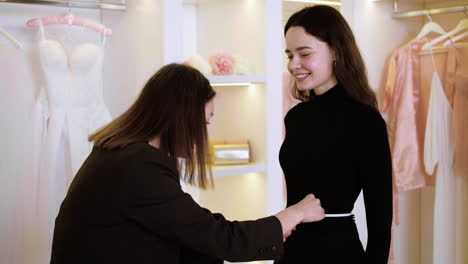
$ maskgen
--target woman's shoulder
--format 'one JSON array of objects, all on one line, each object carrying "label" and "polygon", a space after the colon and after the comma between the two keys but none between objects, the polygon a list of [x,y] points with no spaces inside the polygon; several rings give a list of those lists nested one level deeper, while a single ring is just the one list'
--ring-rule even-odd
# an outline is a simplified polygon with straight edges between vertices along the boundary
[{"label": "woman's shoulder", "polygon": [[129,145],[128,144],[128,149],[129,153],[140,159],[147,161],[154,161],[166,164],[172,164],[173,162],[166,153],[159,149],[151,145],[148,142],[142,141],[138,142],[136,142]]},{"label": "woman's shoulder", "polygon": [[122,149],[130,155],[154,155],[158,156],[162,154],[162,151],[155,147],[151,146],[148,142],[143,141],[139,141],[137,142],[131,143],[124,147]]},{"label": "woman's shoulder", "polygon": [[285,119],[287,119],[292,118],[296,116],[301,115],[301,113],[303,113],[306,108],[306,102],[300,102],[290,109],[286,114]]},{"label": "woman's shoulder", "polygon": [[385,123],[384,119],[382,117],[381,113],[376,109],[366,104],[360,104],[360,113],[361,113],[364,120],[370,122]]},{"label": "woman's shoulder", "polygon": [[363,129],[368,130],[373,130],[373,131],[382,129],[386,129],[386,123],[381,114],[378,110],[371,106],[363,103],[354,102],[353,105],[354,110],[352,114],[354,115],[354,119]]},{"label": "woman's shoulder", "polygon": [[159,172],[163,174],[171,175],[178,180],[178,173],[175,162],[169,158],[164,152],[157,148],[150,145],[146,142],[142,142],[138,142],[132,143],[128,145],[122,149],[123,157],[129,160],[128,166],[132,167],[133,171],[140,171],[144,170],[146,171]]},{"label": "woman's shoulder", "polygon": [[97,150],[110,159],[111,159],[116,163],[126,167],[130,166],[133,167],[144,167],[148,164],[156,165],[156,167],[167,168],[176,171],[175,165],[173,161],[161,150],[150,145],[147,142],[141,141],[132,143],[120,148],[110,150],[106,150],[97,148]]},{"label": "woman's shoulder", "polygon": [[122,159],[129,160],[140,159],[143,157],[150,157],[155,156],[153,157],[161,156],[158,150],[147,143],[142,141],[138,141],[140,142],[135,142],[121,147],[115,148],[110,150],[97,147],[94,148],[105,153],[112,155],[117,159]]}]

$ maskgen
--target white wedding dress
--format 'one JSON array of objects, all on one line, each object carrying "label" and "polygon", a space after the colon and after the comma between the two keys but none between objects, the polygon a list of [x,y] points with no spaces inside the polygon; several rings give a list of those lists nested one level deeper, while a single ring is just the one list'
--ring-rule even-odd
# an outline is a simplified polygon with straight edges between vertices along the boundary
[{"label": "white wedding dress", "polygon": [[41,38],[38,44],[39,59],[43,74],[45,85],[36,103],[35,132],[37,136],[35,145],[40,147],[35,158],[37,170],[37,174],[35,178],[35,203],[37,222],[33,237],[37,264],[45,264],[50,262],[51,245],[55,218],[71,181],[92,149],[92,145],[88,140],[88,136],[97,129],[105,125],[112,119],[104,103],[102,92],[103,44],[83,43],[76,45],[67,53],[65,47],[58,41],[46,38],[42,27],[40,27]]}]

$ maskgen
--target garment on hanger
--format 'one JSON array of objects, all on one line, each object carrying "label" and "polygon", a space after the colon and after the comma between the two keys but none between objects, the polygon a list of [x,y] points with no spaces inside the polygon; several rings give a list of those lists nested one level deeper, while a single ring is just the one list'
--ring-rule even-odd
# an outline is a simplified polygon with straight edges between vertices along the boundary
[{"label": "garment on hanger", "polygon": [[[384,97],[383,106],[381,110],[387,117],[387,122],[389,129],[390,143],[392,154],[393,178],[393,203],[394,219],[392,227],[392,235],[394,232],[394,227],[400,223],[399,203],[399,192],[407,191],[434,185],[434,179],[427,174],[424,169],[422,160],[423,156],[423,141],[425,122],[425,117],[422,113],[421,108],[422,95],[420,91],[421,85],[421,81],[419,77],[420,72],[419,53],[420,48],[428,41],[427,34],[433,31],[440,34],[444,29],[437,29],[441,26],[432,22],[425,25],[418,36],[393,53],[390,60]],[[390,252],[389,263],[394,263],[394,257],[393,238]],[[436,31],[432,28],[436,25]]]},{"label": "garment on hanger", "polygon": [[[427,51],[419,50],[420,73],[419,74],[421,83],[420,88],[421,97],[420,108],[421,119],[424,131],[423,132],[425,142],[424,149],[424,154],[427,161],[429,151],[427,141],[430,138],[427,132],[429,128],[432,128],[439,132],[441,126],[446,124],[439,122],[434,122],[434,115],[430,115],[432,103],[432,107],[437,106],[440,102],[441,98],[433,98],[435,93],[435,85],[439,83],[443,90],[442,84],[446,81],[447,51],[436,50],[432,50]],[[435,188],[427,188],[420,193],[420,197],[421,201],[420,205],[422,214],[431,217],[425,217],[421,221],[421,225],[432,228],[426,232],[421,233],[421,239],[425,241],[422,245],[423,262],[432,262],[435,242],[434,241],[434,235],[436,232],[437,223],[442,223],[447,215],[436,220],[435,216],[439,209],[436,205],[440,204],[441,199],[450,200],[446,192],[446,188],[438,188],[444,185],[443,179],[439,179],[439,177],[446,177],[447,173],[442,173],[441,170],[432,168],[432,170],[427,169],[428,174],[431,174],[430,178],[435,181]],[[438,153],[445,146],[434,138],[431,144],[438,146],[433,154]],[[424,166],[430,167],[427,162]],[[431,99],[434,100],[437,102],[431,102]]]},{"label": "garment on hanger", "polygon": [[80,43],[70,49],[66,49],[66,45],[56,40],[47,38],[44,29],[40,26],[40,39],[38,43],[38,55],[44,78],[45,86],[36,104],[36,117],[35,122],[36,130],[40,135],[38,155],[38,187],[36,200],[37,206],[38,227],[34,236],[34,240],[40,248],[37,252],[37,263],[49,263],[50,259],[51,245],[55,218],[58,213],[59,207],[74,176],[92,149],[92,145],[87,139],[90,134],[110,121],[111,117],[104,103],[102,92],[103,43],[98,44],[89,42]]},{"label": "garment on hanger", "polygon": [[436,176],[435,196],[434,219],[434,254],[433,263],[437,264],[450,263],[455,263],[453,251],[455,247],[456,226],[454,217],[456,213],[455,209],[456,201],[454,198],[456,184],[453,172],[453,150],[452,111],[450,105],[444,92],[440,78],[436,70],[432,79],[432,83],[426,129],[424,151],[424,162],[426,170],[429,174]]},{"label": "garment on hanger", "polygon": [[[464,138],[461,133],[465,133],[463,126],[466,115],[463,117],[457,113],[466,112],[467,98],[455,88],[468,87],[468,78],[462,64],[461,49],[456,49],[453,44],[446,52],[437,52],[430,56],[421,56],[421,76],[423,80],[428,79],[429,76],[434,75],[430,84],[423,82],[421,90],[423,94],[427,91],[430,96],[425,139],[425,164],[429,174],[433,174],[436,179],[433,226],[433,264],[449,263],[460,264],[465,263],[468,256],[465,249],[468,245],[468,229],[465,224],[468,220],[468,211],[466,207],[468,200],[468,177],[457,177],[455,161],[457,154],[457,149],[468,151],[462,146]],[[460,143],[455,143],[456,136],[460,137]],[[454,107],[458,105],[458,109]]]},{"label": "garment on hanger", "polygon": [[456,229],[456,233],[454,239],[455,248],[451,252],[455,257],[455,263],[465,263],[468,258],[468,253],[466,249],[468,246],[468,227],[466,224],[468,221],[468,210],[467,206],[468,202],[468,125],[466,121],[468,116],[468,64],[464,63],[468,58],[468,48],[456,48],[452,45],[448,51],[447,78],[444,86],[449,102],[453,110],[454,150],[454,160],[455,190],[454,194],[455,206],[454,225]]},{"label": "garment on hanger", "polygon": [[395,187],[397,192],[412,190],[433,185],[433,181],[425,171],[423,165],[423,157],[424,119],[421,114],[421,94],[420,90],[421,82],[419,75],[420,72],[419,53],[420,48],[427,42],[427,37],[419,39],[415,39],[393,53],[390,60],[383,105],[382,112],[388,115],[389,120],[390,138],[390,143],[392,154],[393,173],[395,182]]},{"label": "garment on hanger", "polygon": [[463,61],[468,61],[468,48],[464,48],[456,49],[454,46],[450,47],[448,52],[447,77],[445,88],[449,102],[453,109],[454,147],[455,145],[454,163],[455,175],[458,176],[468,177],[468,113],[468,64],[463,64]]}]

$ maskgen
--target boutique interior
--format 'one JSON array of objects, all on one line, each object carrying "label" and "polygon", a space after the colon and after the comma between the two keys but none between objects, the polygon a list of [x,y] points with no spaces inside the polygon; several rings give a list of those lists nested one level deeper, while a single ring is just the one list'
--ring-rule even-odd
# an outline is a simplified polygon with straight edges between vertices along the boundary
[{"label": "boutique interior", "polygon": [[[273,0],[134,0],[76,1],[56,0],[18,1],[0,0],[0,121],[2,134],[0,141],[0,264],[47,264],[50,251],[51,221],[37,221],[36,217],[54,218],[77,169],[89,153],[87,135],[121,114],[132,104],[148,79],[163,65],[174,62],[191,64],[206,75],[216,91],[215,114],[208,128],[214,154],[213,167],[214,188],[203,190],[183,184],[184,189],[200,204],[214,212],[221,212],[228,220],[251,220],[273,214],[285,208],[285,182],[277,157],[284,136],[283,117],[298,102],[290,98],[283,29],[288,16],[304,7],[319,4],[329,5],[340,11],[352,29],[365,63],[371,88],[376,92],[382,116],[387,121],[392,151],[394,178],[394,215],[389,263],[404,264],[468,264],[468,153],[468,140],[460,134],[468,125],[468,83],[450,82],[450,77],[468,74],[468,0],[347,0],[313,1]],[[54,40],[66,57],[69,67],[80,67],[99,56],[93,76],[83,77],[79,84],[88,89],[54,91],[45,83],[47,79],[58,78],[55,85],[64,87],[67,77],[43,74],[38,53],[44,40]],[[365,209],[360,195],[353,210],[362,244],[367,242]],[[411,59],[404,58],[408,48],[420,67],[419,72],[408,73],[418,76],[420,81],[416,86],[405,79]],[[79,111],[64,118],[66,110],[84,102],[93,108],[92,114]],[[434,86],[435,78],[445,86],[455,86],[451,91],[437,95]],[[405,102],[412,104],[411,120],[405,120]],[[228,62],[228,66],[216,68],[216,60]],[[458,153],[461,158],[447,161],[443,155],[452,157]],[[52,22],[40,19],[47,17],[62,18]],[[46,230],[45,235],[35,235],[38,228]],[[51,101],[60,102],[63,108],[51,105]],[[455,139],[448,135],[442,133],[453,130]],[[268,260],[248,263],[273,263]],[[79,131],[85,125],[89,131]]]}]

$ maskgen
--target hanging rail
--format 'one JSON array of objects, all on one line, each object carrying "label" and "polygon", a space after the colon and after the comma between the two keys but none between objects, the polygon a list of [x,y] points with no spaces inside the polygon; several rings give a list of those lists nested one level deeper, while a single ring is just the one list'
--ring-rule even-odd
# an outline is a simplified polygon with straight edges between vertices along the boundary
[{"label": "hanging rail", "polygon": [[442,8],[427,9],[421,10],[410,11],[404,12],[398,11],[398,1],[394,0],[393,14],[392,18],[405,18],[423,16],[428,15],[432,15],[445,13],[458,12],[468,11],[468,5],[462,5],[450,7]]},{"label": "hanging rail", "polygon": [[0,0],[0,3],[4,2],[7,3],[29,4],[46,5],[66,7],[80,8],[103,9],[107,10],[124,11],[127,9],[125,4],[104,3],[100,2],[92,2],[78,1],[56,0]]}]

